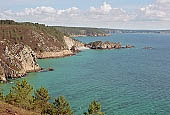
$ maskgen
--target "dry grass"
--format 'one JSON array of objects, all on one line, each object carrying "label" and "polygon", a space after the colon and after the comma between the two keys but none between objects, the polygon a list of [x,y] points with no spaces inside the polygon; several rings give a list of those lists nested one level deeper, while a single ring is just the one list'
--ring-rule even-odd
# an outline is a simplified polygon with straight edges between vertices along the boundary
[{"label": "dry grass", "polygon": [[14,106],[0,101],[0,115],[41,115],[38,113],[36,113],[29,111],[16,107],[14,107]]}]

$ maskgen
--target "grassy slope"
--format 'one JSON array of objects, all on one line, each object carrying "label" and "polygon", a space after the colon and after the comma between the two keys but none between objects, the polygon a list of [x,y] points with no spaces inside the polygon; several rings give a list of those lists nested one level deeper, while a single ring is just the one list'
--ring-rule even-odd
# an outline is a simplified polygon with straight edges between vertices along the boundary
[{"label": "grassy slope", "polygon": [[37,53],[40,52],[54,52],[59,51],[65,49],[67,49],[67,47],[64,40],[64,34],[58,31],[52,27],[49,27],[42,24],[32,23],[19,23],[11,21],[12,22],[4,21],[0,20],[0,59],[4,60],[3,59],[2,54],[4,54],[4,52],[7,45],[9,48],[9,52],[11,49],[10,48],[16,44],[22,44],[30,46],[33,51]]},{"label": "grassy slope", "polygon": [[29,111],[19,108],[18,108],[14,106],[0,101],[0,115],[41,115],[38,113],[36,113]]},{"label": "grassy slope", "polygon": [[98,28],[93,28],[79,27],[70,27],[58,26],[54,26],[55,29],[59,31],[66,33],[64,34],[75,35],[83,35],[98,34],[105,34],[107,33],[102,30]]}]

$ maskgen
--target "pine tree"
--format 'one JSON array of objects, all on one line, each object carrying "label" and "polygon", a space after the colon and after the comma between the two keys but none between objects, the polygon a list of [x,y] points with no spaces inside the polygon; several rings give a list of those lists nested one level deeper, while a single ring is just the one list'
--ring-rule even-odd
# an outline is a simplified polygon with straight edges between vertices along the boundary
[{"label": "pine tree", "polygon": [[32,109],[33,108],[32,104],[33,106],[33,98],[32,94],[33,88],[34,87],[30,86],[26,80],[24,80],[21,82],[18,81],[16,84],[16,86],[12,87],[9,94],[7,95],[5,99],[7,103],[20,107],[21,107],[28,110]]},{"label": "pine tree", "polygon": [[101,104],[99,102],[95,101],[91,102],[91,104],[89,106],[88,110],[88,114],[86,112],[83,114],[87,115],[104,115],[103,111],[102,113],[101,110]]},{"label": "pine tree", "polygon": [[34,103],[36,111],[37,110],[41,111],[42,114],[46,113],[50,113],[48,112],[51,111],[52,107],[51,109],[51,104],[48,102],[50,98],[49,93],[48,95],[48,90],[42,87],[38,89],[34,92],[35,96]]},{"label": "pine tree", "polygon": [[60,96],[60,98],[59,96],[57,100],[56,98],[54,104],[56,107],[56,113],[54,114],[59,115],[73,115],[73,113],[70,106],[69,102],[63,97],[65,96]]}]

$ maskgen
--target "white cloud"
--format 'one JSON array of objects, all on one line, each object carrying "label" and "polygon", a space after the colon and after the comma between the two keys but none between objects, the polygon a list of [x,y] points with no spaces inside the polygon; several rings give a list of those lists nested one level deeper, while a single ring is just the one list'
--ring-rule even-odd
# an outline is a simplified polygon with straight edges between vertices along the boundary
[{"label": "white cloud", "polygon": [[153,20],[161,20],[159,21],[163,20],[161,21],[167,20],[165,21],[170,21],[170,0],[156,0],[156,2],[150,5],[149,5],[146,7],[140,9],[142,14],[142,17],[143,15],[146,19]]},{"label": "white cloud", "polygon": [[127,21],[131,19],[132,17],[128,15],[129,14],[122,9],[116,8],[112,8],[111,5],[104,2],[105,3],[98,8],[92,7],[85,11],[82,11],[76,7],[74,7],[62,10],[56,10],[55,8],[42,6],[43,7],[29,8],[25,8],[25,10],[21,12],[14,12],[10,10],[8,10],[1,12],[0,17],[2,19],[13,19],[17,21],[29,21],[38,22],[56,25],[60,24],[67,24],[68,22],[74,24],[78,26],[82,25],[82,23],[86,23],[86,25],[90,26],[91,24],[98,25],[103,23],[104,24],[110,22],[108,23],[113,23],[116,21]]},{"label": "white cloud", "polygon": [[109,13],[112,9],[111,5],[106,3],[105,1],[104,3],[100,8],[90,7],[90,12],[103,13]]},{"label": "white cloud", "polygon": [[91,7],[88,9],[83,11],[76,7],[74,7],[66,9],[58,10],[52,7],[43,6],[34,8],[26,8],[22,11],[18,12],[15,12],[11,10],[0,10],[0,19],[10,19],[18,21],[27,21],[43,23],[50,25],[54,25],[75,26],[83,26],[98,27],[119,28],[143,29],[147,29],[170,28],[170,0],[157,0],[152,4],[147,6],[139,9],[139,12],[135,11],[129,12],[123,9],[119,8],[114,8],[109,4],[105,2],[104,3],[104,4],[96,8],[97,7]]}]

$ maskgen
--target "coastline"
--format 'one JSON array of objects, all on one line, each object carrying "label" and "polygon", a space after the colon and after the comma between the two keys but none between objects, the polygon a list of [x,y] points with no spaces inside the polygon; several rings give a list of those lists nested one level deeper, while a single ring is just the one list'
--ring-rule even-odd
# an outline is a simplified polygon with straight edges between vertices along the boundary
[{"label": "coastline", "polygon": [[[61,58],[66,57],[73,56],[82,51],[83,50],[90,49],[86,47],[79,47],[77,48],[78,50],[74,52],[70,50],[66,50],[55,52],[47,52],[39,53],[35,53],[37,58],[38,59],[42,59],[57,58]],[[23,73],[20,75],[18,75],[15,77],[10,78],[6,79],[2,79],[3,83],[7,83],[9,80],[10,79],[15,79],[25,77],[27,77],[28,72],[29,73],[36,72],[40,72],[42,68],[41,67],[37,67],[39,68],[36,68],[28,70],[28,69]]]},{"label": "coastline", "polygon": [[75,55],[77,53],[74,53],[70,50],[62,50],[64,51],[54,52],[49,52],[37,53],[37,59],[41,59],[54,58],[59,58],[69,56]]}]

